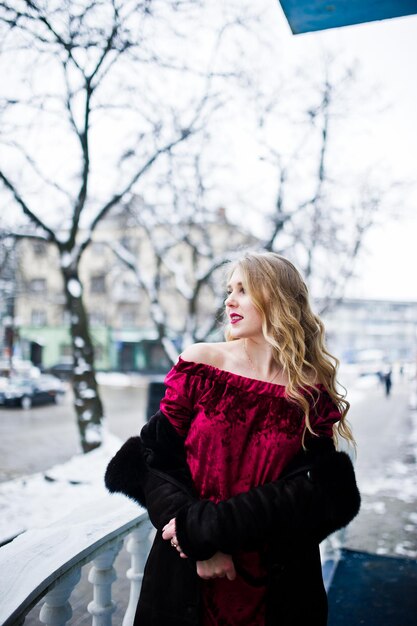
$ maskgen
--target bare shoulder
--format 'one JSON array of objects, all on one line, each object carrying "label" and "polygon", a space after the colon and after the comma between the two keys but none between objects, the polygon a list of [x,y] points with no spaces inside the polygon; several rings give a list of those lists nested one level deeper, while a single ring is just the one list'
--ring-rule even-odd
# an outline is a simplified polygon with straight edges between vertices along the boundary
[{"label": "bare shoulder", "polygon": [[219,368],[223,367],[225,355],[225,346],[227,342],[219,342],[217,343],[198,343],[190,345],[182,352],[181,357],[183,360],[197,363],[207,364]]}]

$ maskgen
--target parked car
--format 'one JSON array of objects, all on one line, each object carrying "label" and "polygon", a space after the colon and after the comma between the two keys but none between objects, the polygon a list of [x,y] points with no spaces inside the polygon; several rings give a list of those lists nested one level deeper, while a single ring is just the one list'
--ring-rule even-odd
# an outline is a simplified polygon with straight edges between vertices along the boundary
[{"label": "parked car", "polygon": [[57,377],[62,380],[71,380],[73,376],[74,363],[72,358],[67,358],[69,359],[64,358],[63,360],[49,367],[44,369],[45,372],[53,375]]},{"label": "parked car", "polygon": [[14,376],[10,378],[3,378],[0,382],[0,406],[19,406],[25,409],[28,409],[35,405],[50,403],[58,403],[62,400],[65,393],[65,388],[61,381],[55,377],[50,375],[41,375],[36,378],[25,378]]}]

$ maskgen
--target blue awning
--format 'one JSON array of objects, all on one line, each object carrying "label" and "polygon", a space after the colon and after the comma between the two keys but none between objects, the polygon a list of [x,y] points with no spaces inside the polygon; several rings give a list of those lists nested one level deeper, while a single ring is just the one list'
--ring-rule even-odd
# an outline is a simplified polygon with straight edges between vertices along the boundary
[{"label": "blue awning", "polygon": [[293,34],[297,34],[351,25],[415,14],[417,13],[417,0],[326,0],[279,0]]}]

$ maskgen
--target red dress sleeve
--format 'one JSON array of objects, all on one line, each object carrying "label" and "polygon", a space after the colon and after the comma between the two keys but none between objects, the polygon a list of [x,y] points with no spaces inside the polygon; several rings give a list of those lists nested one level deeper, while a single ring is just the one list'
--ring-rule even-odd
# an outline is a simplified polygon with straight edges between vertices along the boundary
[{"label": "red dress sleeve", "polygon": [[333,425],[341,420],[341,412],[327,391],[323,389],[311,411],[310,418],[311,425],[313,430],[316,435],[326,437],[332,437],[333,433]]},{"label": "red dress sleeve", "polygon": [[197,383],[196,380],[197,377],[192,375],[188,370],[187,362],[180,360],[168,373],[165,378],[164,382],[166,386],[165,394],[160,404],[160,409],[164,414],[176,430],[180,436],[186,437],[192,420],[194,416],[194,397]]}]

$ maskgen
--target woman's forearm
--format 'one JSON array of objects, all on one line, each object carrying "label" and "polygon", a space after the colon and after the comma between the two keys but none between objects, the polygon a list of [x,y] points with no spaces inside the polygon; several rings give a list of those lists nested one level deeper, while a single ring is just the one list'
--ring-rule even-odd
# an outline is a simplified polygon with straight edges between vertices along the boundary
[{"label": "woman's forearm", "polygon": [[302,537],[319,542],[331,533],[348,524],[358,512],[360,504],[360,497],[356,484],[353,467],[347,454],[339,452],[332,452],[316,461],[308,477],[307,474],[283,479],[260,486],[216,504],[210,501],[199,501],[183,508],[176,517],[176,530],[179,543],[186,554],[197,560],[206,560],[219,550],[230,554],[239,549],[250,550],[259,548],[271,534],[282,537],[283,542],[296,537]]}]

